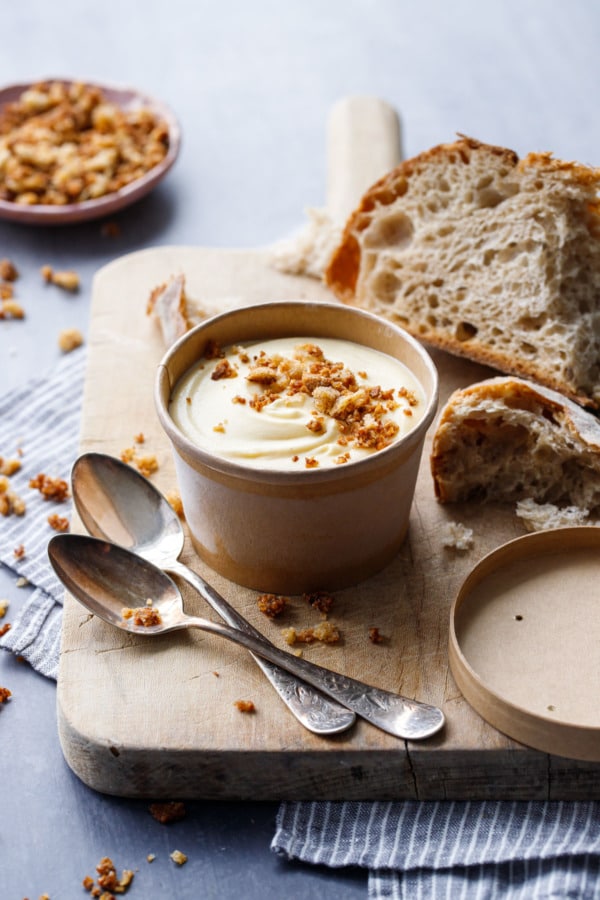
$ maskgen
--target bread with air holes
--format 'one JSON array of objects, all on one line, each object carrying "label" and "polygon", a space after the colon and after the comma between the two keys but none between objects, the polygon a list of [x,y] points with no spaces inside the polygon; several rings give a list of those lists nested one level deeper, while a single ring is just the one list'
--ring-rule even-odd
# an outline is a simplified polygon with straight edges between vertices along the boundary
[{"label": "bread with air holes", "polygon": [[587,407],[600,408],[600,210],[597,197],[600,169],[557,160],[547,153],[532,153],[520,160],[515,152],[462,137],[454,143],[441,145],[401,164],[371,187],[349,220],[326,269],[325,282],[341,300],[365,308],[395,322],[426,343],[557,390]]}]

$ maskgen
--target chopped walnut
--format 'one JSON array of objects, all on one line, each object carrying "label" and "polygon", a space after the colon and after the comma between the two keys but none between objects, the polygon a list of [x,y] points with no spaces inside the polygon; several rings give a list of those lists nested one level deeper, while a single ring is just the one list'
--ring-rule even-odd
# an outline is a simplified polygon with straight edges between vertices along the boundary
[{"label": "chopped walnut", "polygon": [[0,279],[7,282],[14,282],[18,277],[18,271],[15,265],[10,259],[5,258],[0,260]]},{"label": "chopped walnut", "polygon": [[182,500],[180,494],[175,491],[171,491],[166,494],[166,498],[169,503],[180,519],[184,519],[185,517]]},{"label": "chopped walnut", "polygon": [[17,100],[4,106],[0,116],[0,198],[23,205],[62,205],[94,199],[117,191],[139,178],[164,159],[169,145],[168,126],[145,107],[123,108],[109,101],[99,88],[84,83],[40,82],[23,91]]},{"label": "chopped walnut", "polygon": [[26,555],[25,547],[22,543],[13,549],[13,554],[16,559],[23,559]]},{"label": "chopped walnut", "polygon": [[288,602],[288,598],[269,593],[266,593],[259,596],[257,601],[258,609],[269,618],[275,618],[282,614],[285,609]]},{"label": "chopped walnut", "polygon": [[0,627],[0,637],[4,636],[11,628],[11,627],[10,623],[6,623]]},{"label": "chopped walnut", "polygon": [[60,331],[58,338],[58,344],[61,351],[67,353],[72,351],[82,345],[84,341],[84,338],[80,330],[73,328],[68,328]]},{"label": "chopped walnut", "polygon": [[70,526],[69,519],[66,517],[62,517],[55,513],[48,516],[47,522],[55,531],[63,533],[68,531]]},{"label": "chopped walnut", "polygon": [[234,702],[234,706],[242,713],[254,713],[256,710],[255,705],[252,701],[248,700],[241,700],[241,699]]},{"label": "chopped walnut", "polygon": [[29,480],[29,486],[30,488],[39,490],[45,500],[51,500],[57,502],[65,502],[70,495],[67,482],[61,479],[51,477],[42,473]]},{"label": "chopped walnut", "polygon": [[159,467],[157,459],[155,455],[145,455],[147,456],[140,457],[135,460],[137,467],[141,474],[147,477],[157,471]]},{"label": "chopped walnut", "polygon": [[168,802],[154,803],[150,805],[149,810],[151,814],[156,820],[162,824],[168,824],[174,821],[178,821],[186,816],[186,809],[184,803],[180,801],[170,801]]},{"label": "chopped walnut", "polygon": [[12,695],[11,691],[7,688],[3,687],[0,687],[0,704],[4,703],[5,701],[9,699]]},{"label": "chopped walnut", "polygon": [[78,291],[80,286],[80,280],[78,274],[72,270],[55,271],[50,265],[44,265],[40,270],[43,278],[46,282],[73,293]]},{"label": "chopped walnut", "polygon": [[20,303],[12,299],[2,299],[0,306],[0,319],[10,319],[21,320],[25,318],[25,309]]}]

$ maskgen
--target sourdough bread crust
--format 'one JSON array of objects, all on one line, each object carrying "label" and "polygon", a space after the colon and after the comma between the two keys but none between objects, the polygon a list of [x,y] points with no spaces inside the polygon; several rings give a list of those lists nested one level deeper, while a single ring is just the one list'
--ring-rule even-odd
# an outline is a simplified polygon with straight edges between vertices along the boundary
[{"label": "sourdough bread crust", "polygon": [[477,499],[504,502],[531,499],[541,503],[554,503],[560,506],[573,505],[592,511],[600,506],[600,424],[594,415],[554,391],[517,378],[499,377],[486,380],[454,392],[440,413],[433,439],[430,462],[436,497],[443,503]]},{"label": "sourdough bread crust", "polygon": [[370,188],[349,220],[325,271],[325,282],[342,301],[371,310],[397,322],[417,338],[449,352],[546,385],[587,406],[600,408],[600,220],[596,193],[600,182],[600,170],[553,159],[550,153],[533,153],[520,160],[515,152],[464,137],[453,143],[439,145],[400,165]]}]

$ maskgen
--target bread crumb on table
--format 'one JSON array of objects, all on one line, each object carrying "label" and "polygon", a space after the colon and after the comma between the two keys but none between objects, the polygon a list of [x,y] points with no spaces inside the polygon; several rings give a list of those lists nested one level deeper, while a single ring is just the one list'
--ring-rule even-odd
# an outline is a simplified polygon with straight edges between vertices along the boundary
[{"label": "bread crumb on table", "polygon": [[259,596],[257,600],[258,609],[269,618],[275,618],[281,615],[284,611],[288,603],[288,598],[270,593],[264,593]]},{"label": "bread crumb on table", "polygon": [[47,519],[49,525],[56,531],[62,533],[69,531],[70,524],[68,518],[60,516],[56,513],[49,515]]},{"label": "bread crumb on table", "polygon": [[255,705],[252,701],[248,700],[243,700],[241,699],[234,702],[234,706],[242,713],[254,713],[256,710]]},{"label": "bread crumb on table", "polygon": [[370,641],[375,644],[379,644],[384,643],[386,639],[380,632],[379,627],[370,627],[368,630],[368,636]]},{"label": "bread crumb on table", "polygon": [[188,858],[184,853],[178,850],[171,851],[170,858],[179,866],[180,866],[186,863]]},{"label": "bread crumb on table", "polygon": [[325,621],[313,627],[297,630],[293,627],[282,630],[282,636],[286,643],[291,646],[297,643],[303,643],[310,644],[318,641],[323,643],[332,644],[340,642],[341,636],[338,627],[330,622]]},{"label": "bread crumb on table", "polygon": [[70,495],[67,482],[59,478],[52,477],[40,472],[35,478],[30,479],[29,484],[30,488],[39,490],[45,500],[51,500],[57,502],[65,502]]},{"label": "bread crumb on table", "polygon": [[11,691],[7,688],[3,687],[0,687],[0,704],[2,704],[12,696],[12,695]]},{"label": "bread crumb on table", "polygon": [[308,602],[310,606],[325,616],[329,613],[334,603],[334,599],[332,595],[325,591],[317,591],[303,594],[303,599]]},{"label": "bread crumb on table", "polygon": [[4,617],[5,616],[9,606],[9,601],[6,599],[2,598],[1,600],[0,598],[0,619]]},{"label": "bread crumb on table", "polygon": [[[110,857],[103,857],[96,867],[97,876],[96,883],[92,877],[87,875],[83,878],[82,883],[83,888],[95,897],[105,898],[108,900],[114,894],[124,894],[130,887],[134,877],[133,870],[123,869],[120,879],[117,875],[115,866]],[[103,891],[112,893],[101,893]]]},{"label": "bread crumb on table", "polygon": [[460,551],[465,551],[472,548],[474,543],[474,537],[473,530],[460,523],[454,522],[448,522],[442,537],[442,546]]}]

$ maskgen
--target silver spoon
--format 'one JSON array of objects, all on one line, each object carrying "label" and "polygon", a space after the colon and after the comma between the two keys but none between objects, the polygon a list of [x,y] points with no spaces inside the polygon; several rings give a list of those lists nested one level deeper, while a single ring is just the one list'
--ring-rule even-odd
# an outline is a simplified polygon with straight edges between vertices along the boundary
[{"label": "silver spoon", "polygon": [[[413,740],[426,738],[437,732],[444,724],[444,715],[438,708],[379,689],[339,674],[281,650],[266,640],[228,626],[184,613],[181,593],[174,581],[161,569],[126,549],[92,537],[73,534],[60,534],[51,539],[48,546],[49,557],[55,571],[70,593],[95,615],[128,632],[147,637],[192,627],[223,637],[265,658],[314,686],[384,731],[401,738]],[[161,621],[151,626],[135,625],[132,618],[123,618],[124,609],[145,607],[149,598]]]},{"label": "silver spoon", "polygon": [[[164,496],[141,474],[117,458],[98,453],[88,453],[79,457],[73,467],[71,477],[74,502],[82,522],[91,535],[120,545],[136,553],[168,572],[183,578],[195,588],[218,614],[231,626],[259,638],[263,637],[242,615],[198,575],[178,560],[184,545],[184,532],[179,518]],[[356,717],[353,713],[266,660],[253,657],[289,709],[306,728],[320,735],[337,734],[353,726]]]}]

